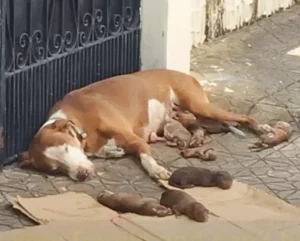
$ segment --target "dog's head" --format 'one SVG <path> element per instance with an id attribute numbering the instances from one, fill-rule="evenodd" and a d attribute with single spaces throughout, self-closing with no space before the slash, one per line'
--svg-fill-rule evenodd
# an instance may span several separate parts
<path id="1" fill-rule="evenodd" d="M 217 171 L 215 174 L 215 179 L 217 186 L 223 189 L 227 189 L 231 188 L 233 181 L 233 179 L 231 175 L 226 171 Z"/>
<path id="2" fill-rule="evenodd" d="M 87 138 L 86 133 L 84 132 L 70 120 L 59 119 L 54 121 L 43 127 L 39 131 L 34 137 L 30 146 L 28 152 L 24 152 L 19 155 L 18 159 L 20 167 L 31 166 L 40 171 L 52 174 L 58 173 L 67 175 L 74 180 L 83 181 L 91 177 L 95 174 L 95 168 L 93 164 L 86 156 L 83 149 Z"/>

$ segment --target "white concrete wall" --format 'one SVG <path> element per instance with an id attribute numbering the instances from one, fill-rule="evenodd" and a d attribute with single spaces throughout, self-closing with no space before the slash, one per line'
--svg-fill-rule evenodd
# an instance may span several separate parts
<path id="1" fill-rule="evenodd" d="M 224 10 L 223 17 L 223 29 L 226 31 L 231 31 L 236 29 L 239 28 L 245 24 L 243 23 L 248 23 L 250 22 L 253 15 L 254 10 L 255 0 L 224 0 L 224 4 L 223 6 Z"/>
<path id="2" fill-rule="evenodd" d="M 269 16 L 272 14 L 273 14 L 281 8 L 285 9 L 293 5 L 296 2 L 293 0 L 259 0 L 258 3 L 257 17 L 265 16 Z"/>
<path id="3" fill-rule="evenodd" d="M 206 0 L 192 0 L 192 7 L 191 11 L 192 11 L 191 21 L 192 37 L 192 43 L 202 43 L 205 41 L 206 37 L 205 33 L 206 21 Z"/>
<path id="4" fill-rule="evenodd" d="M 142 24 L 141 55 L 142 69 L 152 69 L 163 68 L 172 69 L 188 73 L 190 72 L 190 53 L 191 47 L 203 43 L 207 37 L 213 38 L 226 32 L 235 30 L 252 21 L 263 16 L 269 16 L 282 8 L 284 9 L 293 5 L 296 0 L 183 0 L 142 0 L 142 14 L 141 18 Z M 207 27 L 208 36 L 204 35 Z"/>
<path id="5" fill-rule="evenodd" d="M 249 24 L 253 20 L 255 20 L 264 16 L 269 16 L 281 9 L 285 9 L 295 4 L 295 0 L 193 0 L 192 17 L 191 24 L 192 22 L 192 45 L 196 46 L 203 43 L 206 39 L 205 32 L 205 25 L 209 26 L 209 38 L 213 38 L 221 32 L 226 32 L 235 30 L 241 27 L 245 24 Z M 207 9 L 209 9 L 208 18 L 204 18 Z M 204 8 L 205 2 L 207 7 L 208 8 Z M 222 19 L 218 19 L 221 15 Z"/>
<path id="6" fill-rule="evenodd" d="M 141 53 L 142 69 L 152 69 L 163 68 L 172 69 L 184 72 L 189 73 L 190 65 L 191 35 L 191 0 L 142 0 L 142 28 Z"/>

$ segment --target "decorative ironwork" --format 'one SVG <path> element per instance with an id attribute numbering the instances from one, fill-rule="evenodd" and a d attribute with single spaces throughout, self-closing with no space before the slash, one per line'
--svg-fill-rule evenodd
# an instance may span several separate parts
<path id="1" fill-rule="evenodd" d="M 132 30 L 139 29 L 140 15 L 139 17 L 140 0 L 63 0 L 45 0 L 41 1 L 35 0 L 12 0 L 7 3 L 6 26 L 6 40 L 8 48 L 6 52 L 6 71 L 12 72 L 38 62 L 79 48 L 100 42 L 111 36 L 116 36 Z M 16 8 L 25 10 L 15 12 Z"/>
<path id="2" fill-rule="evenodd" d="M 1 6 L 5 8 L 5 14 L 2 28 L 5 35 L 4 61 L 1 65 L 4 70 L 5 78 L 1 82 L 6 93 L 6 109 L 4 121 L 7 125 L 4 129 L 7 155 L 11 155 L 25 148 L 33 134 L 44 119 L 46 113 L 53 103 L 63 96 L 66 92 L 98 80 L 118 74 L 127 73 L 139 70 L 140 66 L 140 0 L 0 0 Z M 1 113 L 0 115 L 0 128 L 1 126 Z"/>

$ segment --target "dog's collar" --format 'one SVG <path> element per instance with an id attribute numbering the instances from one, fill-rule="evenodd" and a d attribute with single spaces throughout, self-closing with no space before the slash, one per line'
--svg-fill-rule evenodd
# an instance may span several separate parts
<path id="1" fill-rule="evenodd" d="M 70 124 L 70 126 L 75 133 L 79 136 L 80 136 L 82 140 L 86 139 L 87 137 L 87 133 L 81 128 L 76 125 L 75 124 L 72 120 L 68 120 L 68 121 Z M 51 120 L 55 121 L 58 120 L 65 120 L 61 118 L 52 118 Z"/>
<path id="2" fill-rule="evenodd" d="M 87 133 L 81 128 L 77 126 L 72 122 L 71 121 L 71 125 L 72 129 L 77 133 L 75 134 L 78 134 L 82 139 L 83 140 L 87 138 Z"/>

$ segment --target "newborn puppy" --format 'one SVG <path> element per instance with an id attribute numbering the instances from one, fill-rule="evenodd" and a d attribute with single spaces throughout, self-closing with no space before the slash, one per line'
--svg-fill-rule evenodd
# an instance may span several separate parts
<path id="1" fill-rule="evenodd" d="M 197 147 L 195 148 L 191 148 L 183 150 L 179 153 L 185 158 L 199 158 L 205 161 L 213 161 L 217 159 L 217 155 L 216 151 L 212 148 Z"/>
<path id="2" fill-rule="evenodd" d="M 154 201 L 150 200 L 146 200 L 138 195 L 134 195 L 126 193 L 113 193 L 109 191 L 105 190 L 105 191 L 99 194 L 96 200 L 103 205 L 118 212 L 124 213 L 128 212 L 146 216 L 151 216 L 166 217 L 164 216 L 172 215 L 172 211 L 168 208 L 165 207 Z"/>
<path id="3" fill-rule="evenodd" d="M 200 147 L 204 144 L 206 131 L 201 127 L 199 128 L 192 133 L 192 136 L 190 142 L 189 147 L 194 148 Z"/>
<path id="4" fill-rule="evenodd" d="M 181 123 L 175 120 L 172 120 L 165 125 L 164 130 L 164 136 L 167 141 L 166 143 L 168 146 L 177 147 L 180 149 L 184 149 L 188 147 L 190 143 L 192 135 L 191 134 Z"/>
<path id="5" fill-rule="evenodd" d="M 173 172 L 168 181 L 168 184 L 175 187 L 183 189 L 187 188 L 191 188 L 195 186 L 208 187 L 218 187 L 222 189 L 227 189 L 231 188 L 233 180 L 232 176 L 228 172 L 224 171 L 213 171 L 208 169 L 188 166 L 180 168 Z"/>
<path id="6" fill-rule="evenodd" d="M 261 124 L 257 126 L 257 132 L 260 133 L 260 137 L 259 135 L 260 140 L 256 142 L 249 145 L 249 149 L 252 149 L 256 151 L 260 151 L 277 145 L 290 139 L 292 135 L 293 129 L 289 123 L 282 121 L 278 121 L 275 125 L 274 127 L 269 127 L 271 126 L 265 124 Z"/>
<path id="7" fill-rule="evenodd" d="M 198 130 L 201 129 L 210 134 L 214 134 L 232 132 L 240 136 L 245 136 L 244 132 L 243 132 L 235 127 L 235 124 L 237 125 L 237 123 L 223 123 L 213 119 L 202 117 L 197 118 L 191 113 L 187 111 L 184 111 L 178 108 L 176 108 L 176 110 L 174 114 L 173 113 L 173 118 L 183 124 L 184 127 L 193 134 Z"/>
<path id="8" fill-rule="evenodd" d="M 206 222 L 208 219 L 208 215 L 209 211 L 200 203 L 191 196 L 188 194 L 182 191 L 176 190 L 167 190 L 161 195 L 160 204 L 166 207 L 171 208 L 172 211 L 176 216 L 185 215 L 189 218 L 198 222 Z"/>
<path id="9" fill-rule="evenodd" d="M 191 133 L 179 122 L 171 118 L 171 112 L 170 116 L 166 117 L 166 123 L 164 127 L 163 132 L 164 137 L 161 137 L 157 136 L 155 132 L 150 133 L 148 138 L 148 142 L 153 143 L 160 141 L 166 142 L 167 146 L 176 147 L 180 148 L 178 149 L 183 149 L 188 148 L 192 137 Z"/>
<path id="10" fill-rule="evenodd" d="M 199 125 L 197 124 L 198 122 L 196 117 L 191 113 L 187 111 L 178 110 L 174 111 L 170 114 L 170 117 L 179 122 L 183 125 L 183 127 L 187 129 L 192 135 L 190 140 L 189 147 L 199 147 L 203 145 L 205 138 L 206 131 Z"/>

